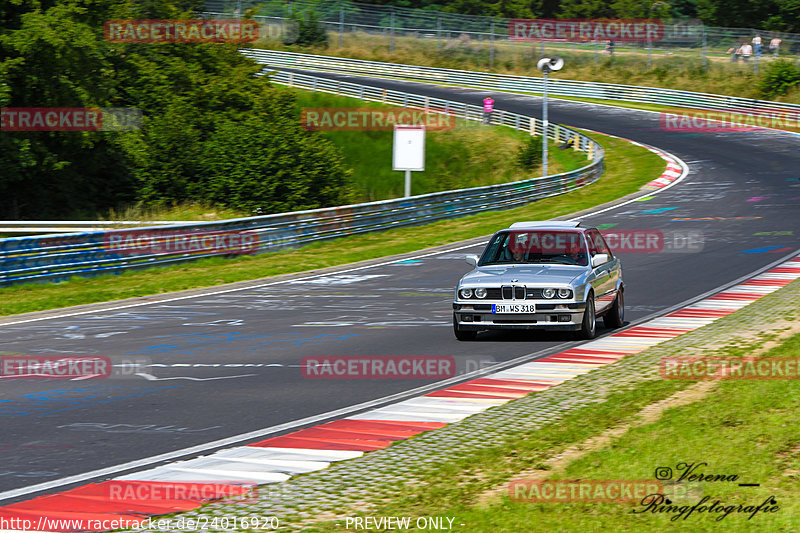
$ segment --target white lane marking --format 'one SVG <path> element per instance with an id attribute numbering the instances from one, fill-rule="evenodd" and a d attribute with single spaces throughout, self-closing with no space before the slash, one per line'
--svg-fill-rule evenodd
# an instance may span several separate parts
<path id="1" fill-rule="evenodd" d="M 257 376 L 257 374 L 246 374 L 242 375 L 226 376 L 202 378 L 184 376 L 168 377 L 158 377 L 145 373 L 136 373 L 135 375 L 143 378 L 149 381 L 183 380 L 198 381 L 206 381 L 228 379 Z"/>
<path id="2" fill-rule="evenodd" d="M 295 367 L 299 368 L 304 365 L 286 365 L 278 363 L 269 363 L 271 364 L 258 363 L 184 363 L 162 364 L 164 363 L 153 363 L 151 364 L 141 365 L 147 367 L 172 368 L 201 368 L 206 367 L 217 368 L 221 367 L 232 368 L 255 367 L 253 368 L 268 367 Z M 131 365 L 113 365 L 117 367 L 127 368 Z"/>
<path id="3" fill-rule="evenodd" d="M 438 390 L 444 383 L 460 381 L 472 374 L 483 376 L 490 372 L 476 371 L 432 386 L 422 387 L 330 412 L 211 442 L 113 466 L 44 483 L 0 493 L 0 500 L 8 499 L 57 487 L 149 465 L 154 463 L 194 454 L 240 442 L 257 438 L 288 429 L 348 414 L 368 407 L 414 396 L 415 391 L 426 392 L 430 390 Z M 82 315 L 174 301 L 179 301 L 194 298 L 204 298 L 215 295 L 260 288 L 285 283 L 285 281 L 276 281 L 257 285 L 227 289 L 199 295 L 182 296 L 156 302 L 144 302 L 129 304 L 101 310 L 92 310 L 31 319 L 1 324 L 0 326 L 9 325 Z M 457 246 L 451 249 L 419 255 L 411 258 L 430 257 L 465 249 L 477 247 L 479 243 Z M 343 270 L 338 273 L 350 272 L 390 265 L 398 260 L 394 260 L 381 263 Z M 651 196 L 657 194 L 682 180 L 688 172 L 688 167 L 679 158 L 675 158 L 684 169 L 682 177 L 669 186 L 649 193 Z M 498 366 L 502 369 L 514 367 L 517 361 L 523 360 L 536 354 L 535 352 L 514 359 Z M 590 216 L 621 207 L 630 201 L 595 212 L 586 213 L 584 217 Z M 351 419 L 367 418 L 360 415 L 354 415 Z M 301 279 L 312 279 L 317 276 L 309 276 Z"/>
<path id="4" fill-rule="evenodd" d="M 388 277 L 388 274 L 375 274 L 351 275 L 334 274 L 332 275 L 326 275 L 307 280 L 303 280 L 289 281 L 288 284 L 304 284 L 327 285 L 347 285 L 376 278 L 384 277 Z"/>
<path id="5" fill-rule="evenodd" d="M 155 301 L 137 302 L 108 308 L 83 311 L 58 313 L 50 316 L 26 319 L 9 322 L 0 322 L 0 328 L 19 324 L 93 314 L 104 313 L 117 310 L 148 305 L 160 305 L 165 303 L 197 298 L 205 298 L 216 295 L 248 290 L 258 289 L 278 285 L 284 285 L 292 281 L 313 280 L 321 275 L 317 274 L 290 280 L 274 281 L 256 285 L 227 289 L 199 294 L 182 296 Z M 482 242 L 465 245 L 461 245 L 454 248 L 414 256 L 408 259 L 418 259 L 475 247 L 484 246 Z M 379 263 L 346 269 L 336 272 L 339 274 L 386 266 L 396 263 L 397 259 Z M 488 235 L 480 238 L 489 239 Z"/>
<path id="6" fill-rule="evenodd" d="M 45 317 L 33 318 L 8 322 L 0 322 L 0 327 L 11 325 L 97 313 L 105 313 L 112 311 L 147 305 L 154 305 L 196 298 L 203 298 L 245 290 L 257 289 L 290 282 L 295 283 L 319 278 L 319 275 L 311 275 L 293 280 L 276 281 L 244 287 L 240 287 L 203 293 L 202 295 L 192 295 L 170 298 L 153 302 L 139 302 L 98 310 L 60 313 Z M 661 152 L 670 156 L 680 165 L 683 170 L 681 176 L 669 185 L 654 191 L 648 191 L 643 195 L 655 195 L 670 188 L 683 180 L 689 172 L 688 165 L 676 156 L 662 150 Z M 462 250 L 476 247 L 481 245 L 479 242 L 474 244 L 462 245 L 444 250 L 409 257 L 404 260 L 418 260 L 423 258 L 452 253 Z M 338 275 L 395 264 L 399 260 L 395 259 L 374 264 L 337 271 L 334 275 Z M 583 218 L 596 215 L 628 204 L 636 200 L 635 199 L 597 211 L 587 213 L 577 218 Z M 612 137 L 616 137 L 602 132 L 597 132 Z M 640 144 L 626 139 L 624 140 L 636 144 Z M 481 239 L 491 237 L 487 235 Z"/>
<path id="7" fill-rule="evenodd" d="M 468 374 L 447 379 L 443 381 L 350 406 L 253 431 L 217 440 L 116 465 L 12 490 L 0 492 L 0 501 L 67 485 L 82 482 L 148 466 L 156 463 L 199 454 L 207 451 L 261 438 L 284 431 L 325 421 L 344 418 L 373 407 L 411 398 L 454 384 L 472 376 L 482 375 L 488 371 L 477 370 Z M 348 454 L 358 453 L 352 457 L 360 456 L 362 452 L 319 450 L 307 450 L 308 454 L 342 454 L 342 458 L 349 458 Z M 264 449 L 302 453 L 307 452 L 301 449 L 273 447 Z M 124 479 L 130 476 L 124 476 L 116 479 Z M 139 475 L 139 471 L 130 475 Z"/>
<path id="8" fill-rule="evenodd" d="M 327 420 L 346 417 L 351 420 L 368 419 L 371 413 L 374 417 L 374 411 L 352 415 L 353 413 L 379 405 L 391 406 L 390 402 L 410 399 L 433 390 L 440 390 L 448 385 L 459 383 L 465 378 L 490 375 L 502 370 L 512 369 L 517 372 L 530 372 L 533 376 L 537 370 L 547 375 L 554 370 L 581 373 L 589 372 L 593 369 L 572 364 L 539 363 L 524 360 L 538 354 L 533 352 L 497 365 L 498 371 L 479 370 L 427 386 L 422 387 L 321 414 L 207 443 L 72 476 L 0 493 L 0 501 L 71 484 L 85 481 L 147 466 L 155 463 L 191 455 L 261 437 L 282 431 Z M 788 261 L 790 257 L 797 256 L 798 249 L 790 254 L 750 274 L 706 292 L 705 295 L 712 294 L 751 278 Z M 694 297 L 659 312 L 666 314 L 675 310 L 688 307 L 693 303 Z M 407 414 L 394 415 L 383 414 L 382 420 L 410 421 Z M 320 453 L 322 451 L 280 448 L 271 448 L 275 450 L 311 453 Z M 552 348 L 555 354 L 572 345 L 567 342 Z M 653 318 L 645 317 L 642 321 L 633 323 L 630 327 L 644 323 Z M 424 416 L 413 419 L 425 421 L 430 419 Z M 142 475 L 138 472 L 129 476 Z"/>

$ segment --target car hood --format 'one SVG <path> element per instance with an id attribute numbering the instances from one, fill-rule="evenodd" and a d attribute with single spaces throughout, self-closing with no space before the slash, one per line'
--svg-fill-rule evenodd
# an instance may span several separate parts
<path id="1" fill-rule="evenodd" d="M 522 285 L 559 284 L 569 284 L 577 278 L 586 273 L 587 268 L 579 266 L 553 265 L 493 265 L 479 267 L 464 276 L 461 281 L 461 285 L 470 285 L 475 286 L 486 285 L 491 286 L 516 283 Z"/>

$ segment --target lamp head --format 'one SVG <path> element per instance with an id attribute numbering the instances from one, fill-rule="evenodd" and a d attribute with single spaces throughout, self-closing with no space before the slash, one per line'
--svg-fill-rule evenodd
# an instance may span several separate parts
<path id="1" fill-rule="evenodd" d="M 564 65 L 564 59 L 558 56 L 554 56 L 552 57 L 546 57 L 539 60 L 537 64 L 537 68 L 542 71 L 545 72 L 557 71 L 562 69 Z"/>

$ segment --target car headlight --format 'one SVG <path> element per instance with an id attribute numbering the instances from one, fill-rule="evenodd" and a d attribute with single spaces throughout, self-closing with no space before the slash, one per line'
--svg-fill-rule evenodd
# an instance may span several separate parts
<path id="1" fill-rule="evenodd" d="M 564 299 L 570 298 L 572 296 L 572 292 L 570 289 L 560 288 L 562 289 L 558 289 L 558 297 Z"/>
<path id="2" fill-rule="evenodd" d="M 476 297 L 481 299 L 486 298 L 487 294 L 487 289 L 485 288 L 477 288 L 473 291 Z"/>
<path id="3" fill-rule="evenodd" d="M 473 293 L 472 289 L 461 289 L 460 292 L 460 296 L 465 299 L 467 299 L 471 298 Z"/>
<path id="4" fill-rule="evenodd" d="M 543 289 L 542 293 L 543 297 L 547 299 L 551 299 L 554 297 L 556 293 L 555 289 L 549 288 L 545 288 L 547 289 Z"/>

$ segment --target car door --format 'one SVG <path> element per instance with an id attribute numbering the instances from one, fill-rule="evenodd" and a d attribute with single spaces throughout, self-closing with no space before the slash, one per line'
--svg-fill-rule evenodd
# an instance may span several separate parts
<path id="1" fill-rule="evenodd" d="M 595 303 L 596 311 L 599 313 L 607 309 L 613 302 L 616 295 L 616 283 L 618 275 L 617 262 L 600 233 L 597 229 L 590 229 L 586 234 L 589 247 L 590 257 L 590 262 L 597 254 L 606 254 L 609 260 L 602 264 L 592 267 L 594 280 L 592 284 L 595 290 Z"/>

